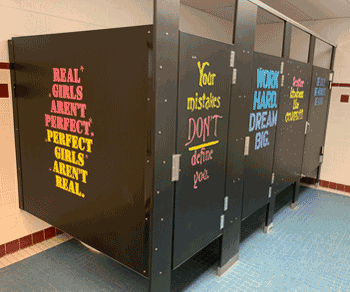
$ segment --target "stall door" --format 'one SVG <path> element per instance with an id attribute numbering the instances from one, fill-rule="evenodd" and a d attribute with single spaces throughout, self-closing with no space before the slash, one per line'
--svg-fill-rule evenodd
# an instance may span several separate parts
<path id="1" fill-rule="evenodd" d="M 280 58 L 260 53 L 254 53 L 252 69 L 252 88 L 250 112 L 245 125 L 248 129 L 246 139 L 246 147 L 245 152 L 246 158 L 245 162 L 244 189 L 242 215 L 243 219 L 252 214 L 268 202 L 269 194 L 269 189 L 271 185 L 275 133 L 276 129 L 278 112 L 278 103 L 280 90 L 281 76 L 280 72 L 282 59 Z"/>
<path id="2" fill-rule="evenodd" d="M 279 111 L 276 134 L 274 162 L 273 171 L 275 177 L 273 187 L 273 194 L 277 194 L 294 182 L 300 177 L 301 171 L 305 133 L 305 124 L 307 117 L 311 83 L 312 65 L 292 60 L 285 61 L 283 72 L 280 73 L 284 75 L 284 85 L 281 89 L 279 107 Z"/>
<path id="3" fill-rule="evenodd" d="M 230 89 L 232 81 L 232 67 L 230 67 L 230 58 L 233 51 L 233 45 L 227 44 L 180 32 L 178 112 L 177 153 L 181 154 L 181 170 L 179 180 L 176 184 L 174 230 L 174 254 L 173 263 L 175 268 L 218 237 L 221 233 L 221 215 L 223 214 L 224 198 L 225 171 L 230 99 Z"/>
<path id="4" fill-rule="evenodd" d="M 313 172 L 322 162 L 320 159 L 321 149 L 324 144 L 325 135 L 330 98 L 329 79 L 331 70 L 313 66 L 313 70 L 310 103 L 309 107 L 307 132 L 305 141 L 302 170 L 303 175 L 311 177 L 313 176 Z"/>

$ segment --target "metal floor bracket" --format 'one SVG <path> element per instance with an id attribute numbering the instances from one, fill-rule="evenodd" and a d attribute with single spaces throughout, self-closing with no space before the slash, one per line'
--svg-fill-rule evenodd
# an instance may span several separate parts
<path id="1" fill-rule="evenodd" d="M 264 227 L 264 233 L 266 234 L 270 232 L 273 226 L 273 223 L 269 224 L 271 225 L 265 226 Z"/>
<path id="2" fill-rule="evenodd" d="M 239 260 L 239 255 L 238 253 L 228 261 L 224 266 L 220 267 L 218 267 L 217 272 L 218 277 L 220 277 L 231 267 Z"/>

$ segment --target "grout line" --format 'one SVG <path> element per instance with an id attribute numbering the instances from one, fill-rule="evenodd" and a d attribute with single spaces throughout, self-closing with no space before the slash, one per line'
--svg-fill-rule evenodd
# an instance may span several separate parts
<path id="1" fill-rule="evenodd" d="M 38 247 L 35 245 L 33 245 L 32 248 L 33 252 L 36 254 L 41 252 L 42 250 Z"/>
<path id="2" fill-rule="evenodd" d="M 7 266 L 11 264 L 11 263 L 7 258 L 3 257 L 1 258 L 0 259 L 0 263 L 4 265 L 2 266 Z"/>
<path id="3" fill-rule="evenodd" d="M 36 254 L 32 247 L 34 246 L 31 246 L 23 250 L 25 251 L 29 254 L 31 255 L 31 256 Z"/>
<path id="4" fill-rule="evenodd" d="M 19 260 L 11 254 L 7 255 L 5 257 L 10 263 L 11 264 L 18 262 Z"/>
<path id="5" fill-rule="evenodd" d="M 31 256 L 30 252 L 29 254 L 25 249 L 18 251 L 18 255 L 19 253 L 23 258 L 24 259 L 25 259 Z"/>
<path id="6" fill-rule="evenodd" d="M 19 261 L 25 258 L 20 254 L 19 253 L 17 250 L 16 252 L 15 252 L 12 254 L 11 255 Z"/>
<path id="7" fill-rule="evenodd" d="M 36 246 L 42 251 L 48 250 L 47 249 L 47 247 L 41 242 L 39 243 L 37 243 Z"/>

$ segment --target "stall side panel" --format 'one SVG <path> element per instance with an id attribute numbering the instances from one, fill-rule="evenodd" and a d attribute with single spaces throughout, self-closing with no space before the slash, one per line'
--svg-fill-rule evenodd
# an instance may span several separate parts
<path id="1" fill-rule="evenodd" d="M 22 163 L 24 210 L 42 219 L 137 271 L 142 273 L 144 269 L 143 258 L 143 243 L 145 216 L 144 180 L 146 159 L 147 137 L 145 124 L 146 116 L 146 106 L 148 95 L 148 48 L 146 38 L 151 26 L 129 28 L 17 38 L 13 38 L 17 87 L 15 98 L 18 104 L 18 115 Z M 115 45 L 116 40 L 122 45 Z"/>

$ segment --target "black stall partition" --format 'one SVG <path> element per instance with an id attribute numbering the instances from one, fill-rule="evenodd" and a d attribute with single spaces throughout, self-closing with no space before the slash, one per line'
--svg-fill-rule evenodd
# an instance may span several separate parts
<path id="1" fill-rule="evenodd" d="M 151 207 L 151 195 L 152 177 L 146 156 L 151 152 L 151 131 L 152 111 L 148 101 L 152 96 L 152 86 L 149 62 L 152 26 L 26 37 L 13 39 L 17 111 L 22 180 L 22 209 L 57 227 L 138 272 L 144 274 L 143 270 L 148 270 L 148 259 L 143 255 L 148 253 L 148 239 L 146 233 L 149 228 L 146 219 Z M 128 39 L 128 45 L 115 46 L 115 39 L 123 43 L 123 39 Z M 127 38 L 131 33 L 135 38 Z"/>
<path id="2" fill-rule="evenodd" d="M 165 132 L 157 131 L 154 121 L 159 107 L 154 101 L 153 26 L 136 27 L 18 38 L 14 38 L 10 46 L 14 65 L 15 105 L 19 136 L 18 157 L 21 168 L 21 208 L 64 231 L 142 275 L 151 278 L 150 266 L 158 270 L 158 276 L 163 274 L 160 265 L 167 266 L 167 261 L 162 257 L 158 266 L 152 256 L 150 239 L 158 232 L 157 239 L 161 243 L 154 246 L 154 252 L 170 252 L 172 258 L 170 262 L 173 270 L 221 236 L 224 228 L 225 194 L 226 157 L 234 54 L 234 45 L 227 44 L 180 32 L 179 37 L 179 87 L 177 100 L 161 100 L 164 105 L 174 103 L 173 111 L 177 129 L 174 137 Z M 153 202 L 163 194 L 155 186 L 155 182 L 166 183 L 161 176 L 154 177 L 155 159 L 155 136 L 164 134 L 168 141 L 175 140 L 176 154 L 172 155 L 172 160 L 164 159 L 160 164 L 170 166 L 173 170 L 166 180 L 177 184 L 174 193 L 174 205 L 164 202 L 157 206 Z M 160 232 L 166 225 L 156 226 L 170 221 L 174 221 L 173 227 Z M 173 234 L 170 244 L 163 240 L 164 233 Z M 154 212 L 167 212 L 158 219 L 154 220 Z M 113 47 L 116 38 L 126 45 Z M 158 286 L 169 286 L 164 279 Z"/>
<path id="3" fill-rule="evenodd" d="M 302 174 L 308 175 L 320 167 L 330 100 L 329 76 L 331 70 L 312 66 L 311 61 L 303 63 L 289 58 L 291 24 L 287 22 L 282 58 L 253 51 L 258 7 L 267 8 L 257 0 L 238 0 L 236 6 L 234 44 L 220 42 L 178 31 L 178 11 L 163 3 L 155 8 L 155 25 L 60 34 L 13 38 L 9 45 L 13 65 L 12 76 L 18 175 L 21 208 L 66 232 L 148 279 L 149 291 L 170 291 L 171 272 L 213 243 L 218 243 L 219 276 L 238 260 L 240 234 L 247 234 L 246 226 L 266 216 L 266 226 L 272 222 L 275 197 L 293 184 L 293 204 L 297 198 L 299 180 Z M 179 3 L 172 0 L 172 7 L 178 8 Z"/>

